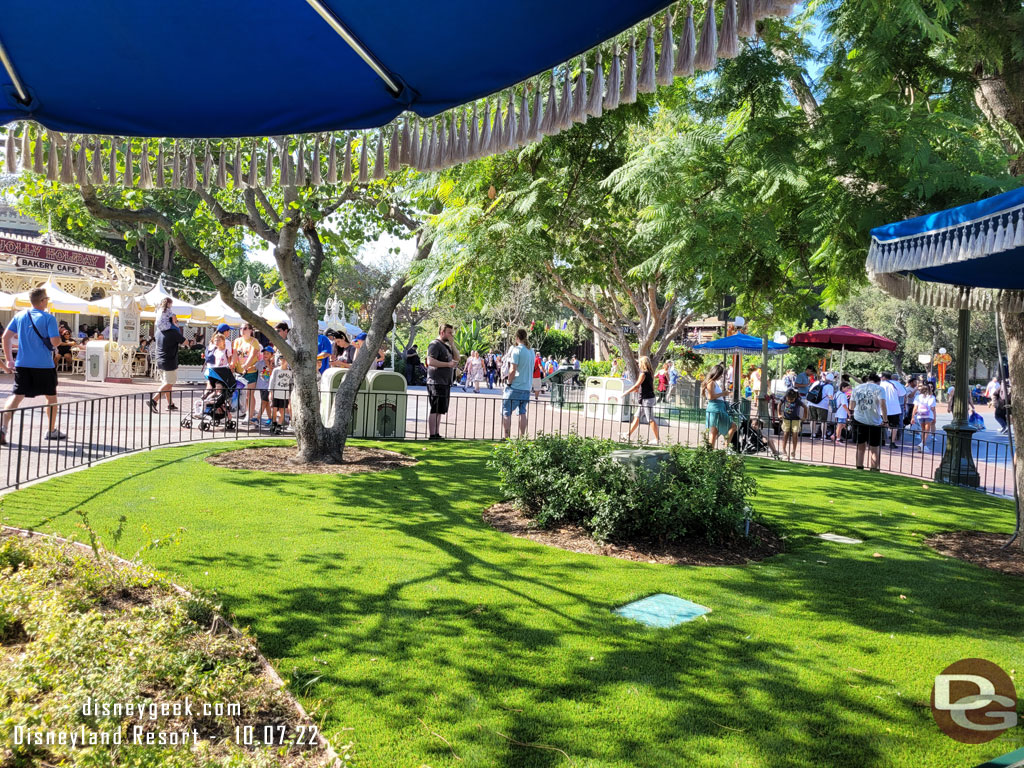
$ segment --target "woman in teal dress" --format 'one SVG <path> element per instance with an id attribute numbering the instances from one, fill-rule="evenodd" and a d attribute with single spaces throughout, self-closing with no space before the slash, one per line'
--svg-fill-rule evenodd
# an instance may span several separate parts
<path id="1" fill-rule="evenodd" d="M 725 367 L 721 364 L 716 364 L 708 372 L 702 385 L 702 392 L 707 401 L 706 416 L 706 424 L 708 431 L 708 441 L 711 448 L 715 449 L 719 435 L 725 434 L 725 447 L 730 446 L 736 427 L 726 405 L 724 384 L 725 378 Z"/>

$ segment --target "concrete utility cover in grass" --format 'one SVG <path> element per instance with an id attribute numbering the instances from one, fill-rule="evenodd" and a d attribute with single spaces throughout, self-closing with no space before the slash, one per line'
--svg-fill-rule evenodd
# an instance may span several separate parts
<path id="1" fill-rule="evenodd" d="M 691 621 L 704 614 L 709 613 L 711 609 L 695 603 L 669 594 L 659 593 L 614 609 L 615 614 L 655 627 L 665 628 Z"/>
<path id="2" fill-rule="evenodd" d="M 844 536 L 831 533 L 823 533 L 818 536 L 822 539 L 836 543 L 847 544 L 860 544 L 864 542 L 859 539 Z"/>

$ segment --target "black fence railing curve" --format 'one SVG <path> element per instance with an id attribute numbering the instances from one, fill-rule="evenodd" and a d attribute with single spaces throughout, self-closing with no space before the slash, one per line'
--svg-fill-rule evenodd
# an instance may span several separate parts
<path id="1" fill-rule="evenodd" d="M 0 491 L 127 453 L 173 445 L 215 440 L 275 437 L 280 435 L 264 415 L 254 421 L 250 413 L 241 418 L 235 410 L 211 409 L 200 388 L 183 388 L 173 391 L 173 412 L 163 400 L 157 413 L 148 406 L 151 391 L 64 402 L 54 408 L 53 425 L 66 439 L 50 439 L 50 406 L 29 406 L 9 411 L 4 443 L 0 448 Z M 612 402 L 584 397 L 582 387 L 553 387 L 549 392 L 530 396 L 525 435 L 574 433 L 587 437 L 624 441 L 637 407 L 635 402 Z M 406 392 L 361 392 L 357 397 L 349 432 L 355 438 L 416 441 L 428 439 L 429 396 L 421 390 Z M 503 401 L 499 392 L 453 393 L 448 412 L 441 418 L 439 432 L 444 439 L 496 441 L 504 437 Z M 941 430 L 925 437 L 923 448 L 919 430 L 902 430 L 896 445 L 882 448 L 881 471 L 932 481 L 946 448 L 946 436 Z M 972 453 L 981 479 L 979 490 L 1006 497 L 1013 494 L 1013 460 L 1008 442 L 978 434 L 972 442 Z M 705 413 L 702 408 L 665 401 L 653 408 L 661 443 L 697 446 L 705 439 Z M 832 426 L 805 423 L 796 457 L 800 462 L 851 467 L 856 466 L 856 446 L 829 434 Z M 747 454 L 778 457 L 782 437 L 767 419 L 763 430 L 751 429 L 749 420 L 741 427 L 735 449 Z M 652 444 L 654 433 L 644 418 L 629 442 Z M 333 420 L 333 393 L 321 393 L 321 415 L 329 425 Z M 517 411 L 508 420 L 512 437 L 520 434 Z M 292 436 L 286 423 L 280 437 Z M 825 429 L 821 437 L 814 436 L 822 425 Z"/>

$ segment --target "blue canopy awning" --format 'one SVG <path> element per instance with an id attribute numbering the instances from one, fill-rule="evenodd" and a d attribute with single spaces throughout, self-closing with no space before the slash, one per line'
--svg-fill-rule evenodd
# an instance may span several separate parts
<path id="1" fill-rule="evenodd" d="M 383 126 L 408 108 L 424 118 L 500 91 L 580 55 L 667 7 L 667 0 L 622 0 L 480 2 L 476 0 L 395 0 L 361 3 L 327 0 L 323 3 L 392 77 L 399 89 L 395 94 L 308 2 L 271 0 L 177 0 L 173 3 L 125 1 L 6 0 L 0 20 L 0 38 L 16 72 L 33 99 L 27 107 L 17 102 L 10 76 L 0 72 L 0 122 L 30 118 L 51 129 L 65 132 L 157 137 L 230 137 L 296 134 Z"/>
<path id="2" fill-rule="evenodd" d="M 1024 271 L 1020 268 L 1024 250 L 1024 193 L 1023 187 L 976 202 L 876 228 L 871 231 L 872 243 L 869 253 L 868 269 L 875 272 L 913 274 L 920 280 L 963 286 L 1003 289 L 1024 289 Z"/>
<path id="3" fill-rule="evenodd" d="M 752 356 L 751 355 L 762 355 L 763 338 L 745 334 L 734 334 L 697 345 L 692 348 L 694 352 L 701 354 L 718 354 Z M 788 345 L 778 343 L 768 340 L 768 355 L 772 356 L 784 353 L 789 349 Z"/>
<path id="4" fill-rule="evenodd" d="M 715 68 L 718 59 L 736 56 L 740 37 L 754 36 L 756 19 L 787 14 L 796 0 L 727 3 L 719 34 L 713 3 L 694 20 L 692 5 L 659 0 L 518 0 L 507 2 L 397 0 L 357 3 L 336 0 L 179 0 L 173 3 L 118 0 L 5 0 L 0 23 L 0 123 L 21 122 L 5 152 L 7 169 L 27 168 L 64 183 L 121 184 L 140 187 L 222 185 L 232 177 L 235 185 L 348 183 L 357 167 L 362 183 L 406 165 L 428 171 L 515 148 L 566 129 L 682 77 Z"/>
<path id="5" fill-rule="evenodd" d="M 1023 298 L 1015 293 L 1024 289 L 1024 186 L 974 203 L 875 228 L 871 232 L 871 242 L 866 266 L 872 280 L 894 295 L 944 307 L 982 307 L 996 301 L 1009 308 L 1008 301 L 1019 305 Z"/>

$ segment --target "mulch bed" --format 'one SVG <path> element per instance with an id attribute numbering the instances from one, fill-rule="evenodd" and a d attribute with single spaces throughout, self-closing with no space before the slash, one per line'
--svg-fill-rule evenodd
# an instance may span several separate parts
<path id="1" fill-rule="evenodd" d="M 1012 575 L 1024 577 L 1024 553 L 1016 542 L 1006 549 L 1001 549 L 1011 535 L 976 531 L 957 531 L 934 534 L 924 542 L 940 554 L 960 559 L 985 568 Z"/>
<path id="2" fill-rule="evenodd" d="M 677 543 L 662 547 L 654 545 L 599 544 L 580 526 L 566 525 L 551 529 L 531 528 L 531 520 L 512 502 L 502 502 L 489 507 L 483 514 L 483 520 L 499 531 L 547 545 L 579 553 L 601 555 L 642 562 L 679 565 L 718 566 L 733 566 L 764 559 L 783 551 L 783 540 L 771 530 L 757 523 L 751 523 L 751 540 L 739 539 L 726 545 L 710 545 L 700 541 Z"/>
<path id="3" fill-rule="evenodd" d="M 215 466 L 232 469 L 289 474 L 350 474 L 387 471 L 416 465 L 417 461 L 412 457 L 396 452 L 368 447 L 345 446 L 344 455 L 345 462 L 341 464 L 309 463 L 294 463 L 296 452 L 295 447 L 264 447 L 225 451 L 207 457 L 206 461 Z"/>

